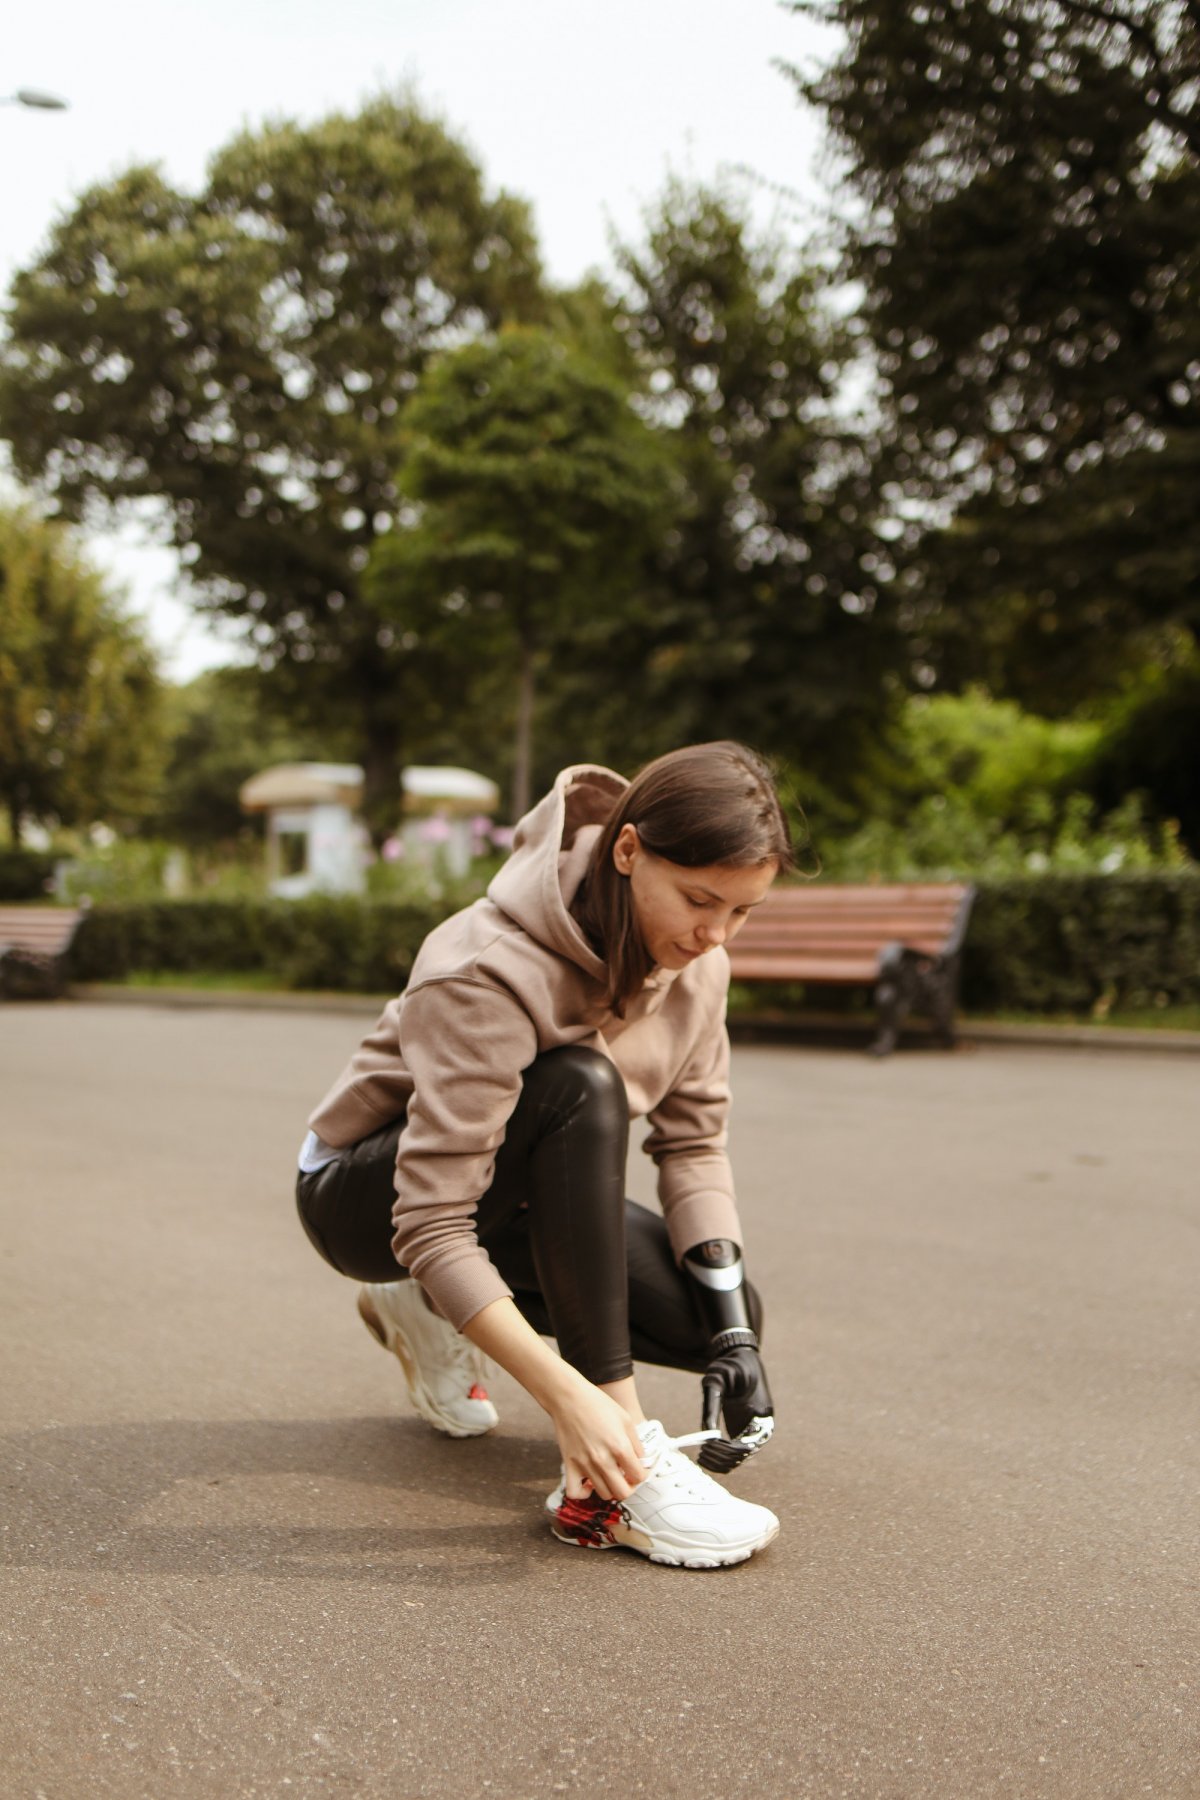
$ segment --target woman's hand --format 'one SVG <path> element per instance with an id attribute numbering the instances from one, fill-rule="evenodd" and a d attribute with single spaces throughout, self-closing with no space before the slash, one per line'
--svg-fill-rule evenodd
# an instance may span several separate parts
<path id="1" fill-rule="evenodd" d="M 491 1302 L 465 1324 L 464 1335 L 508 1371 L 549 1415 L 557 1437 L 566 1474 L 566 1494 L 577 1499 L 594 1492 L 604 1499 L 623 1500 L 645 1476 L 641 1445 L 632 1417 L 614 1400 L 546 1346 L 509 1298 Z"/>
<path id="2" fill-rule="evenodd" d="M 549 1407 L 565 1470 L 567 1497 L 579 1499 L 593 1492 L 604 1499 L 623 1500 L 645 1476 L 642 1446 L 632 1418 L 615 1400 L 578 1374 L 575 1381 L 562 1399 Z"/>
<path id="3" fill-rule="evenodd" d="M 773 1415 L 774 1409 L 764 1366 L 758 1350 L 743 1344 L 726 1351 L 709 1363 L 704 1379 L 705 1394 L 703 1428 L 709 1429 L 717 1427 L 717 1410 L 719 1405 L 730 1438 L 737 1437 L 747 1430 L 754 1418 Z"/>

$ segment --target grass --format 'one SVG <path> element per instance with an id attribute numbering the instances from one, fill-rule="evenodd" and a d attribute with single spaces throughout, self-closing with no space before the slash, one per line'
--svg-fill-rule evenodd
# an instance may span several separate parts
<path id="1" fill-rule="evenodd" d="M 967 1015 L 978 1022 L 1058 1025 L 1139 1030 L 1175 1030 L 1200 1032 L 1200 1005 L 1169 1006 L 1134 1009 L 1114 1009 L 1100 1019 L 1089 1014 L 1047 1013 L 1009 1010 Z"/>
<path id="2" fill-rule="evenodd" d="M 963 1015 L 968 1021 L 1035 1025 L 1082 1026 L 1136 1030 L 1171 1030 L 1200 1032 L 1200 1004 L 1113 1010 L 1103 1018 L 1062 1012 L 1044 1013 L 1015 1010 L 1000 1010 Z M 148 990 L 170 989 L 218 992 L 287 992 L 269 971 L 182 971 L 156 970 L 132 972 L 123 983 L 100 984 Z M 753 990 L 744 987 L 733 992 L 732 1015 L 768 1011 L 775 1017 L 804 1019 L 805 1009 L 798 996 L 775 994 L 769 1007 L 755 1006 Z M 844 1010 L 847 1023 L 874 1024 L 874 1008 L 867 1004 Z M 822 1020 L 832 1016 L 821 1011 Z"/>
<path id="3" fill-rule="evenodd" d="M 198 971 L 145 970 L 131 972 L 123 982 L 98 984 L 146 989 L 186 989 L 206 991 L 240 991 L 271 992 L 282 991 L 277 977 L 268 971 Z"/>

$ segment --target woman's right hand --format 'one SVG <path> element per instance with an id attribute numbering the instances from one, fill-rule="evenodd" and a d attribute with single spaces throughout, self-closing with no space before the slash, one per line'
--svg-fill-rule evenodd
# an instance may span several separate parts
<path id="1" fill-rule="evenodd" d="M 641 1442 L 632 1417 L 613 1399 L 545 1345 L 509 1297 L 492 1301 L 464 1325 L 464 1335 L 508 1371 L 551 1417 L 566 1473 L 567 1496 L 578 1500 L 593 1492 L 605 1499 L 623 1500 L 645 1476 Z"/>
<path id="2" fill-rule="evenodd" d="M 562 1398 L 549 1410 L 563 1460 L 567 1497 L 579 1499 L 593 1493 L 605 1499 L 623 1501 L 645 1476 L 642 1445 L 632 1418 L 617 1402 L 580 1375 Z"/>

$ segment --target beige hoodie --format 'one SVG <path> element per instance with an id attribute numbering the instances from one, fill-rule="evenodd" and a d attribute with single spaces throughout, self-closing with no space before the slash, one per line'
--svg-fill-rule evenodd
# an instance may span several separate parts
<path id="1" fill-rule="evenodd" d="M 482 898 L 432 931 L 416 958 L 406 991 L 392 1001 L 308 1123 L 322 1140 L 345 1148 L 408 1110 L 396 1160 L 395 1255 L 422 1283 L 444 1315 L 459 1329 L 482 1307 L 511 1292 L 474 1236 L 474 1209 L 491 1182 L 495 1156 L 520 1094 L 523 1072 L 539 1053 L 579 1043 L 610 1057 L 624 1079 L 632 1117 L 648 1116 L 651 1129 L 643 1145 L 658 1166 L 658 1192 L 675 1254 L 714 1236 L 742 1241 L 726 1149 L 729 1050 L 724 1020 L 730 963 L 720 948 L 673 972 L 655 968 L 620 1020 L 604 1004 L 604 967 L 568 911 L 602 827 L 628 783 L 597 765 L 577 765 L 562 772 L 550 793 L 518 824 L 511 856 Z"/>

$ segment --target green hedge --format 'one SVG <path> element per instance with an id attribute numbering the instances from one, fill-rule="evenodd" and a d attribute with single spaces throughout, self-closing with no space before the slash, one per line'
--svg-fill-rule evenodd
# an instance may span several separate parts
<path id="1" fill-rule="evenodd" d="M 1200 875 L 1170 872 L 1127 875 L 1046 876 L 981 885 L 977 895 L 964 954 L 963 997 L 966 1008 L 1086 1013 L 1099 1001 L 1128 1006 L 1200 1002 Z M 138 970 L 235 972 L 266 971 L 288 988 L 393 993 L 403 986 L 420 943 L 447 910 L 443 904 L 331 899 L 300 901 L 182 901 L 97 905 L 82 926 L 72 953 L 72 975 L 79 980 L 119 980 Z"/>
<path id="2" fill-rule="evenodd" d="M 53 879 L 56 859 L 53 855 L 26 850 L 4 849 L 0 851 L 0 902 L 26 902 L 46 899 Z"/>
<path id="3" fill-rule="evenodd" d="M 980 885 L 970 923 L 963 960 L 963 1002 L 968 1010 L 1007 1009 L 1088 1013 L 1098 1002 L 1129 1007 L 1193 1003 L 1200 1000 L 1200 874 L 1171 871 L 1113 875 L 1049 875 Z"/>
<path id="4" fill-rule="evenodd" d="M 71 974 L 76 981 L 120 981 L 136 971 L 150 970 L 187 973 L 267 971 L 286 988 L 395 993 L 404 985 L 420 942 L 441 919 L 444 909 L 433 905 L 323 898 L 303 901 L 170 901 L 97 905 L 82 924 L 71 953 Z"/>

